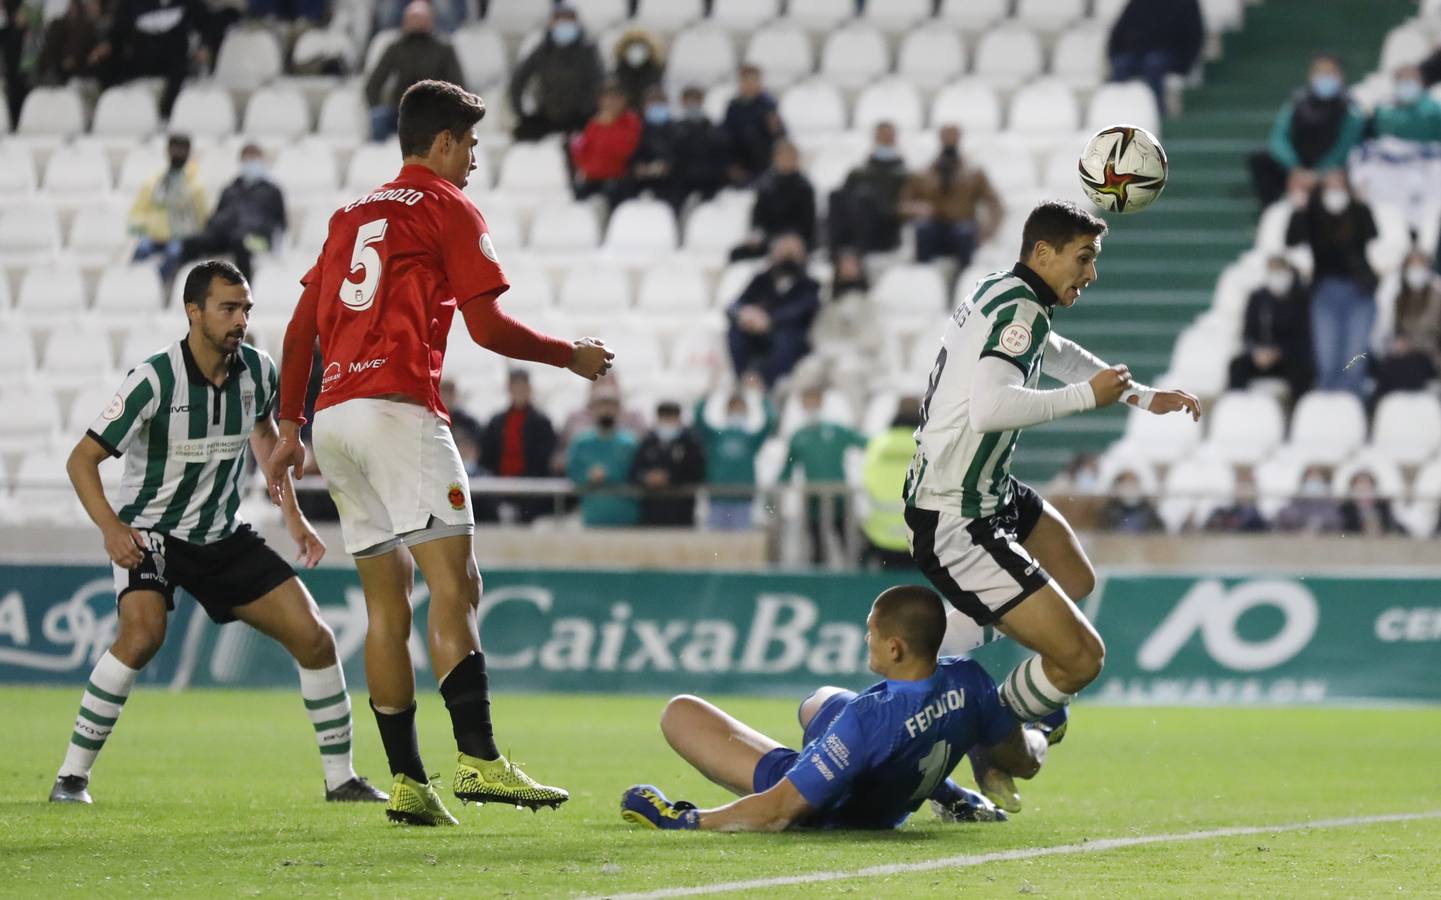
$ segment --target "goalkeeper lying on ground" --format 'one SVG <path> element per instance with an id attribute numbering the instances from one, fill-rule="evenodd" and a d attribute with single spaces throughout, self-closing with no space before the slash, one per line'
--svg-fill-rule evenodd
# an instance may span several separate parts
<path id="1" fill-rule="evenodd" d="M 741 796 L 736 802 L 705 811 L 683 801 L 672 803 L 653 785 L 636 785 L 622 795 L 621 816 L 631 823 L 655 828 L 733 831 L 779 831 L 791 827 L 896 828 L 928 798 L 944 820 L 992 821 L 1006 818 L 985 797 L 958 786 L 947 776 L 971 748 L 980 747 L 985 764 L 1022 779 L 1034 776 L 1045 759 L 1049 734 L 1059 740 L 1062 730 L 1048 731 L 1045 725 L 1025 727 L 999 702 L 995 683 L 978 662 L 962 657 L 936 658 L 947 615 L 940 597 L 928 587 L 904 586 L 887 589 L 875 601 L 866 622 L 870 669 L 886 679 L 860 694 L 833 687 L 820 688 L 803 701 L 798 712 L 805 740 L 800 752 L 785 747 L 695 696 L 679 696 L 670 701 L 661 718 L 662 731 L 673 748 L 707 778 Z"/>

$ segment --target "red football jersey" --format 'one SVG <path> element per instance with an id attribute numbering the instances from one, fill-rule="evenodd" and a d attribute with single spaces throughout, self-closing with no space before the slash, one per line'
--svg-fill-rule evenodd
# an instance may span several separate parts
<path id="1" fill-rule="evenodd" d="M 454 315 L 459 305 L 482 295 L 498 295 L 508 288 L 484 220 L 476 206 L 461 190 L 422 165 L 405 165 L 394 180 L 336 211 L 330 219 L 328 235 L 316 264 L 301 281 L 316 292 L 316 321 L 324 371 L 316 410 L 358 398 L 398 394 L 422 404 L 449 422 L 439 391 L 444 353 Z"/>

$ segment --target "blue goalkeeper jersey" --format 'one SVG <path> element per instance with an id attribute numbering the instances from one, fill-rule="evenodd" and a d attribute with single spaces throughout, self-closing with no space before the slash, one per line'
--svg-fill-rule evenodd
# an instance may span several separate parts
<path id="1" fill-rule="evenodd" d="M 1000 703 L 994 681 L 980 664 L 965 657 L 943 657 L 932 677 L 919 681 L 882 681 L 846 702 L 837 713 L 823 707 L 819 715 L 834 716 L 829 722 L 812 722 L 808 736 L 819 727 L 825 730 L 807 743 L 785 775 L 815 811 L 811 824 L 840 828 L 896 828 L 932 794 L 974 744 L 991 746 L 1005 741 L 1019 723 Z"/>

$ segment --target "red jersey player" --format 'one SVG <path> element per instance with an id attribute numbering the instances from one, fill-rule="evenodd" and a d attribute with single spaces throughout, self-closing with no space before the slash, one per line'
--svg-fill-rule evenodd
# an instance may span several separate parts
<path id="1" fill-rule="evenodd" d="M 395 179 L 335 212 L 317 264 L 302 279 L 304 290 L 286 333 L 280 383 L 280 438 L 267 467 L 277 497 L 287 466 L 300 473 L 305 453 L 298 437 L 314 342 L 320 340 L 324 370 L 313 430 L 315 455 L 339 512 L 346 550 L 354 556 L 369 610 L 365 660 L 371 702 L 395 780 L 387 816 L 414 825 L 456 824 L 427 778 L 415 732 L 414 672 L 410 655 L 412 560 L 419 564 L 430 590 L 428 636 L 431 661 L 453 724 L 459 755 L 453 790 L 459 799 L 554 807 L 568 799 L 567 791 L 538 784 L 499 754 L 492 731 L 488 682 L 474 618 L 482 586 L 471 547 L 474 520 L 466 475 L 438 392 L 446 341 L 457 308 L 475 342 L 504 356 L 564 367 L 591 381 L 608 371 L 614 356 L 599 340 L 564 341 L 537 333 L 502 313 L 498 299 L 508 286 L 482 215 L 461 190 L 474 167 L 475 126 L 486 113 L 483 100 L 450 83 L 424 80 L 409 88 L 400 102 L 398 132 L 404 165 Z"/>

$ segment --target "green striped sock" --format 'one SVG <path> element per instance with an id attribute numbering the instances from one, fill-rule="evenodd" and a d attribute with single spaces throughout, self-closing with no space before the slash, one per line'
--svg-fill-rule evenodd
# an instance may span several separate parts
<path id="1" fill-rule="evenodd" d="M 85 688 L 64 761 L 57 775 L 88 777 L 98 755 L 112 731 L 138 675 L 138 670 L 130 668 L 107 651 L 97 663 Z"/>
<path id="2" fill-rule="evenodd" d="M 352 765 L 352 728 L 350 699 L 346 691 L 343 671 L 338 663 L 323 669 L 299 669 L 301 692 L 306 710 L 315 732 L 328 789 L 333 789 L 355 777 Z"/>
<path id="3" fill-rule="evenodd" d="M 1000 689 L 1001 699 L 1020 720 L 1029 722 L 1038 720 L 1061 708 L 1071 700 L 1073 695 L 1064 693 L 1054 686 L 1044 673 L 1040 656 L 1034 656 L 1015 668 L 1003 682 Z"/>

